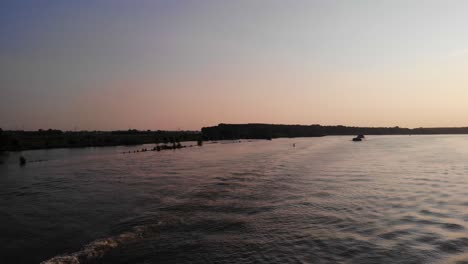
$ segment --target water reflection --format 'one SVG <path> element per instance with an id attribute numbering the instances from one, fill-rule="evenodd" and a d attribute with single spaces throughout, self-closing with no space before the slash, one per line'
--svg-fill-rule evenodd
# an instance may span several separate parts
<path id="1" fill-rule="evenodd" d="M 178 151 L 149 152 L 132 155 L 120 154 L 133 149 L 126 147 L 96 148 L 87 149 L 35 151 L 20 153 L 30 158 L 47 160 L 20 168 L 17 163 L 18 154 L 12 153 L 1 167 L 0 211 L 2 222 L 0 243 L 5 246 L 0 255 L 2 263 L 35 263 L 48 259 L 50 264 L 76 260 L 85 263 L 382 263 L 460 262 L 467 259 L 465 253 L 468 249 L 467 210 L 468 136 L 370 136 L 360 144 L 353 144 L 348 137 L 333 137 L 244 142 L 237 144 L 206 144 L 201 148 L 189 148 Z"/>

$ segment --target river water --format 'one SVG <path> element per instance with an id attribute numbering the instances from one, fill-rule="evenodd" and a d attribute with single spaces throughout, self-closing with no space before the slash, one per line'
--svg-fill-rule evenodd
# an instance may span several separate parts
<path id="1" fill-rule="evenodd" d="M 223 142 L 178 150 L 121 154 L 141 147 L 115 147 L 27 151 L 0 155 L 0 263 L 315 263 L 468 263 L 468 136 L 450 135 L 436 136 L 368 136 L 363 142 L 352 142 L 350 137 L 335 136 L 316 138 L 276 139 L 272 141 Z M 17 160 L 20 154 L 33 161 L 20 168 Z"/>

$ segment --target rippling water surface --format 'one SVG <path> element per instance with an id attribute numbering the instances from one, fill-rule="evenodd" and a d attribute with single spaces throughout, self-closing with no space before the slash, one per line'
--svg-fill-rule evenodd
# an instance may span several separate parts
<path id="1" fill-rule="evenodd" d="M 29 160 L 43 160 L 21 167 L 17 164 L 19 152 L 1 156 L 0 177 L 0 263 L 149 263 L 453 263 L 468 263 L 468 136 L 369 136 L 365 141 L 356 143 L 345 137 L 282 139 L 236 143 L 219 143 L 173 151 L 121 154 L 137 147 L 117 147 L 29 151 L 21 153 Z"/>

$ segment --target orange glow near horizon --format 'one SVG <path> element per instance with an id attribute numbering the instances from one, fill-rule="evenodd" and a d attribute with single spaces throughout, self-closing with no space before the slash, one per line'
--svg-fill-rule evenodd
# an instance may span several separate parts
<path id="1" fill-rule="evenodd" d="M 131 4 L 126 1 L 115 1 L 111 4 L 71 3 L 61 6 L 32 4 L 30 8 L 12 5 L 3 16 L 8 21 L 0 26 L 7 34 L 0 35 L 0 65 L 1 71 L 0 128 L 33 130 L 43 128 L 98 130 L 134 129 L 195 130 L 220 123 L 256 123 L 404 127 L 468 127 L 468 75 L 468 19 L 464 11 L 468 5 L 462 1 L 448 5 L 441 2 L 424 3 L 424 12 L 420 12 L 422 3 L 398 3 L 391 1 L 356 3 L 324 1 L 297 1 L 286 3 L 282 1 L 254 2 L 248 1 L 220 2 L 206 0 L 195 5 L 188 3 L 164 3 L 159 1 Z"/>

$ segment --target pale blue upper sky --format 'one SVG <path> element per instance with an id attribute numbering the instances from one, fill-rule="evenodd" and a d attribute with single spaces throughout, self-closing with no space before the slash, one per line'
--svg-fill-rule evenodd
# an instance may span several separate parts
<path id="1" fill-rule="evenodd" d="M 0 2 L 0 127 L 10 129 L 36 129 L 40 128 L 81 129 L 194 129 L 223 122 L 251 122 L 378 126 L 468 126 L 468 15 L 468 1 L 314 1 L 308 0 L 286 1 L 174 1 L 31 1 L 14 0 Z"/>

